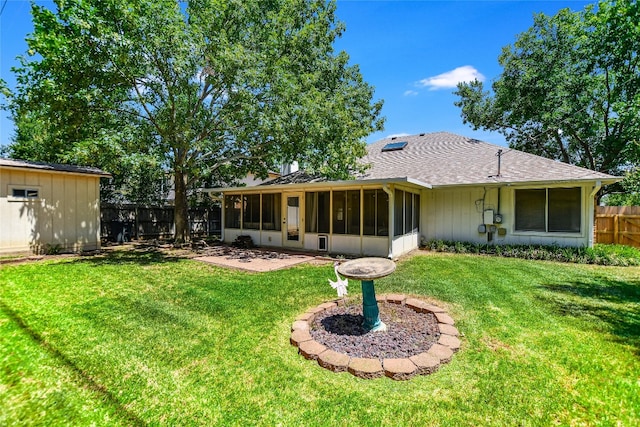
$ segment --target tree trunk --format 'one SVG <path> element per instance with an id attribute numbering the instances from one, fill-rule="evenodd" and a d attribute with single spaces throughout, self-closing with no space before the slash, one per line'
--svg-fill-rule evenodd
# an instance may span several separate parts
<path id="1" fill-rule="evenodd" d="M 190 240 L 188 217 L 187 184 L 187 173 L 177 169 L 174 171 L 175 199 L 174 212 L 175 234 L 175 243 L 184 243 Z"/>

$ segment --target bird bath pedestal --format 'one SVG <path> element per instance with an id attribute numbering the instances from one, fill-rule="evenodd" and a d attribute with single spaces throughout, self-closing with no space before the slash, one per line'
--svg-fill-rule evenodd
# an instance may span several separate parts
<path id="1" fill-rule="evenodd" d="M 338 273 L 350 279 L 361 281 L 363 297 L 363 305 L 364 327 L 371 331 L 385 331 L 388 327 L 380 320 L 378 304 L 375 295 L 374 283 L 373 280 L 384 277 L 392 273 L 396 267 L 394 262 L 387 258 L 361 258 L 345 262 L 338 267 Z"/>

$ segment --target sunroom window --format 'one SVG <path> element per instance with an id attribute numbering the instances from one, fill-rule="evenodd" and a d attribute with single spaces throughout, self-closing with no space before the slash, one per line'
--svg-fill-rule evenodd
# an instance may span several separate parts
<path id="1" fill-rule="evenodd" d="M 388 236 L 389 228 L 389 196 L 381 189 L 376 190 L 372 189 L 363 191 L 363 204 L 364 208 L 363 213 L 363 234 L 373 236 Z"/>
<path id="2" fill-rule="evenodd" d="M 228 195 L 224 197 L 225 205 L 225 228 L 233 228 L 240 229 L 241 211 L 240 195 Z"/>
<path id="3" fill-rule="evenodd" d="M 305 197 L 306 203 L 305 211 L 306 213 L 306 232 L 315 233 L 329 233 L 330 229 L 330 191 L 323 191 L 321 192 L 307 192 Z"/>
<path id="4" fill-rule="evenodd" d="M 345 234 L 360 235 L 360 190 L 350 190 L 348 191 L 333 191 L 333 234 Z"/>
<path id="5" fill-rule="evenodd" d="M 260 194 L 253 194 L 249 195 L 243 195 L 243 228 L 246 229 L 256 229 L 256 230 L 260 228 Z"/>
<path id="6" fill-rule="evenodd" d="M 262 194 L 262 230 L 281 231 L 281 217 L 280 213 L 281 209 L 281 196 L 278 192 L 274 194 Z"/>
<path id="7" fill-rule="evenodd" d="M 395 190 L 394 199 L 394 235 L 398 236 L 405 234 L 415 233 L 419 232 L 419 220 L 420 214 L 419 210 L 420 204 L 420 195 L 400 190 Z"/>

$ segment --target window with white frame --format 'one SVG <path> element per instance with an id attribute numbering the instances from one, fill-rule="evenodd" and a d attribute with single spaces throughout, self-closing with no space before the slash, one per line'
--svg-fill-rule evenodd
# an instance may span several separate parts
<path id="1" fill-rule="evenodd" d="M 281 231 L 281 196 L 278 192 L 273 194 L 262 194 L 262 230 Z"/>
<path id="2" fill-rule="evenodd" d="M 250 194 L 248 195 L 243 195 L 243 202 L 242 206 L 243 212 L 242 219 L 243 217 L 243 229 L 254 229 L 256 230 L 260 228 L 260 194 Z"/>
<path id="3" fill-rule="evenodd" d="M 238 195 L 227 195 L 224 197 L 225 221 L 225 228 L 230 228 L 239 229 L 241 225 L 241 197 Z"/>
<path id="4" fill-rule="evenodd" d="M 329 233 L 330 229 L 330 197 L 331 193 L 328 191 L 322 191 L 320 192 L 307 192 L 305 198 L 306 203 L 305 207 L 306 223 L 306 232 L 313 233 Z"/>
<path id="5" fill-rule="evenodd" d="M 394 196 L 394 235 L 399 236 L 404 234 L 419 233 L 420 203 L 420 197 L 418 194 L 396 189 Z"/>
<path id="6" fill-rule="evenodd" d="M 515 191 L 515 231 L 562 232 L 577 233 L 581 231 L 581 208 L 582 192 L 580 187 L 567 188 L 519 189 Z"/>
<path id="7" fill-rule="evenodd" d="M 8 199 L 10 201 L 19 201 L 34 200 L 39 199 L 39 188 L 35 187 L 17 186 L 9 186 Z"/>
<path id="8" fill-rule="evenodd" d="M 347 191 L 333 191 L 333 234 L 343 234 L 360 235 L 360 190 L 349 190 Z"/>
<path id="9" fill-rule="evenodd" d="M 373 236 L 388 236 L 389 230 L 389 197 L 387 193 L 380 189 L 363 190 L 363 234 Z"/>

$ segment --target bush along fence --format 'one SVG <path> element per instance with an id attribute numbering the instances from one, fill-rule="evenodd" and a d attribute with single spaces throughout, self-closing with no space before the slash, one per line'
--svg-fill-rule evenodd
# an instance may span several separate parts
<path id="1" fill-rule="evenodd" d="M 595 225 L 595 243 L 618 244 L 640 247 L 640 206 L 596 206 Z"/>
<path id="2" fill-rule="evenodd" d="M 640 266 L 640 250 L 632 247 L 621 245 L 596 245 L 592 248 L 584 247 L 571 247 L 536 245 L 497 245 L 437 240 L 432 240 L 425 243 L 420 249 L 441 252 L 486 255 L 535 260 L 539 260 L 589 264 L 624 266 Z"/>
<path id="3" fill-rule="evenodd" d="M 109 241 L 122 243 L 134 239 L 169 239 L 174 237 L 174 208 L 170 206 L 163 206 L 115 205 L 103 204 L 100 211 L 101 223 L 101 238 Z M 216 207 L 189 208 L 189 216 L 190 232 L 192 236 L 197 237 L 219 236 L 221 232 L 221 207 Z"/>

